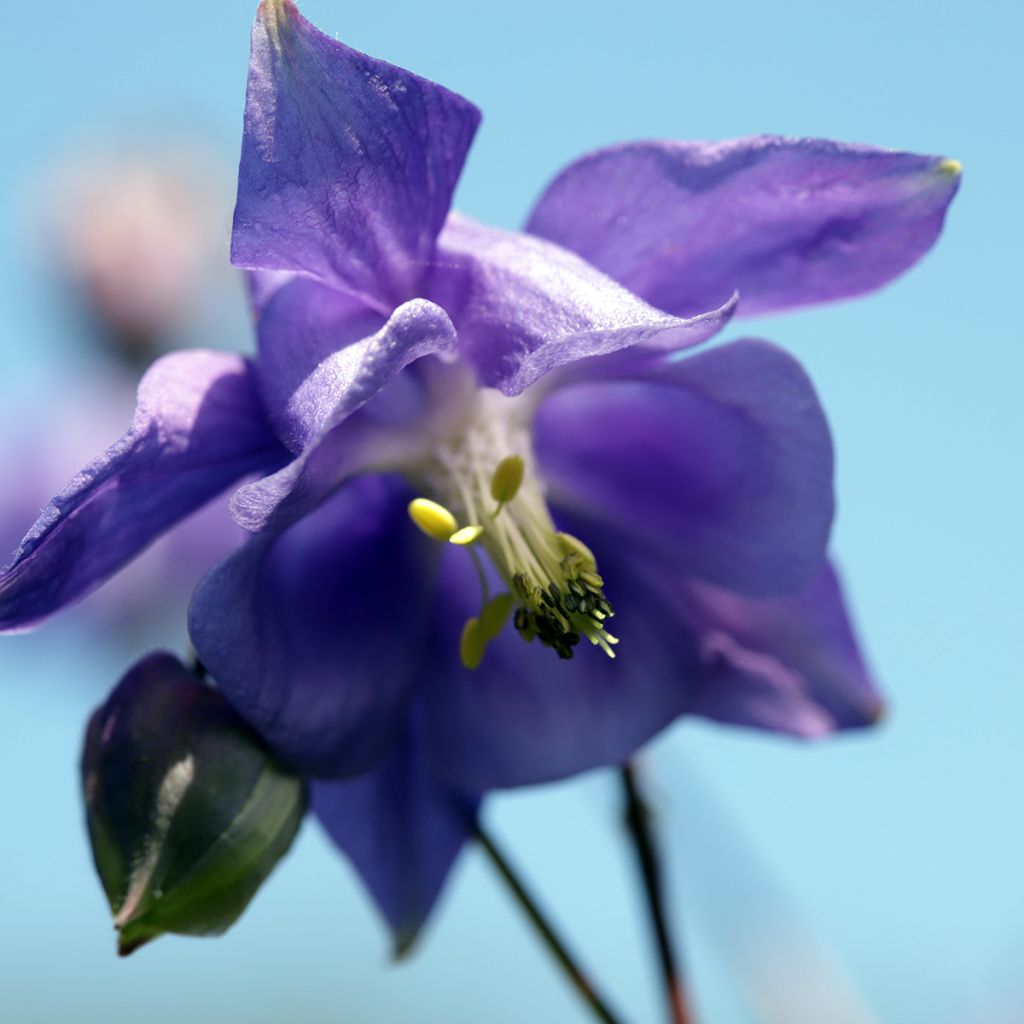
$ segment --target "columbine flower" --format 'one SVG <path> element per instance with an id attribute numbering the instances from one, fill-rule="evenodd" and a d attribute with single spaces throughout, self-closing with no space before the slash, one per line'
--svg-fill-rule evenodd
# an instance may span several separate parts
<path id="1" fill-rule="evenodd" d="M 764 311 L 856 294 L 881 285 L 919 258 L 935 239 L 958 179 L 950 161 L 813 140 L 758 138 L 723 144 L 642 143 L 599 152 L 568 168 L 543 195 L 524 234 L 494 229 L 448 212 L 452 193 L 480 115 L 459 95 L 323 37 L 285 0 L 264 0 L 255 23 L 232 251 L 235 263 L 250 269 L 260 345 L 256 360 L 203 351 L 166 357 L 144 379 L 133 430 L 58 497 L 19 549 L 0 589 L 0 619 L 8 628 L 41 618 L 90 589 L 174 521 L 247 474 L 265 474 L 235 493 L 232 511 L 256 535 L 206 577 L 191 605 L 191 637 L 223 693 L 291 766 L 323 781 L 314 786 L 314 809 L 360 868 L 390 922 L 406 937 L 426 914 L 464 837 L 466 802 L 489 788 L 546 781 L 621 760 L 682 713 L 808 736 L 873 722 L 880 703 L 858 654 L 825 551 L 833 511 L 831 443 L 810 381 L 792 358 L 764 341 L 735 341 L 680 360 L 674 355 L 711 337 L 735 311 Z"/>

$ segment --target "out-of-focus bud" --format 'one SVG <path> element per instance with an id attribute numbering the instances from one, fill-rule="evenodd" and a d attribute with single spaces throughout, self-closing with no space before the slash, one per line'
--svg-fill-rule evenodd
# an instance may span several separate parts
<path id="1" fill-rule="evenodd" d="M 88 826 L 95 863 L 112 909 L 119 934 L 119 954 L 126 955 L 163 933 L 210 935 L 223 933 L 237 918 L 295 838 L 308 801 L 304 781 L 286 772 L 226 701 L 168 653 L 155 653 L 138 662 L 121 680 L 105 704 L 96 711 L 88 726 L 81 765 Z"/>
<path id="2" fill-rule="evenodd" d="M 234 280 L 223 271 L 228 226 L 221 212 L 230 205 L 229 179 L 216 159 L 199 144 L 184 142 L 161 150 L 112 144 L 93 151 L 68 154 L 46 181 L 42 198 L 49 245 L 45 256 L 70 294 L 90 317 L 102 343 L 132 363 L 144 368 L 162 349 L 181 341 L 180 332 L 192 337 L 207 311 L 202 308 L 219 291 L 231 290 Z"/>

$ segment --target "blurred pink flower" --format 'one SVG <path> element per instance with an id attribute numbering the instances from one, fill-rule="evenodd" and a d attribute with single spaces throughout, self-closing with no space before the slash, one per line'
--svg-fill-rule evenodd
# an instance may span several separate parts
<path id="1" fill-rule="evenodd" d="M 230 179 L 210 153 L 197 144 L 185 143 L 157 152 L 112 148 L 64 158 L 53 174 L 43 176 L 32 219 L 42 224 L 44 270 L 57 290 L 56 302 L 71 300 L 72 358 L 61 358 L 56 371 L 46 374 L 46 384 L 63 398 L 41 410 L 29 395 L 7 394 L 0 441 L 0 564 L 5 561 L 57 489 L 98 451 L 118 437 L 134 409 L 136 385 L 142 369 L 177 342 L 203 343 L 231 341 L 216 324 L 217 313 L 233 301 L 240 328 L 244 328 L 242 291 L 233 272 L 225 271 Z M 110 635 L 133 634 L 146 624 L 173 615 L 181 622 L 190 594 L 205 570 L 239 544 L 244 535 L 222 506 L 214 505 L 156 542 L 145 556 L 101 590 L 86 612 L 90 628 L 100 627 Z M 33 438 L 30 446 L 22 444 L 27 433 Z"/>

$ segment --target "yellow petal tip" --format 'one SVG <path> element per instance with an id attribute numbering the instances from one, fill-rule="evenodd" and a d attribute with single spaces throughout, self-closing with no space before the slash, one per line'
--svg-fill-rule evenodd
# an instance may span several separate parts
<path id="1" fill-rule="evenodd" d="M 282 32 L 289 29 L 291 25 L 290 19 L 299 15 L 293 0 L 261 0 L 257 13 L 258 20 L 263 26 L 271 43 L 275 49 L 280 50 L 282 46 Z"/>
<path id="2" fill-rule="evenodd" d="M 938 166 L 939 172 L 952 177 L 957 177 L 962 173 L 963 167 L 961 163 L 954 159 L 947 158 L 941 161 Z"/>

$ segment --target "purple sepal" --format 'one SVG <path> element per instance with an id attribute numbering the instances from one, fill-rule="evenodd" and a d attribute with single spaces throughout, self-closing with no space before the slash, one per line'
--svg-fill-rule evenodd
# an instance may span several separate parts
<path id="1" fill-rule="evenodd" d="M 564 170 L 545 191 L 530 217 L 527 230 L 573 250 L 656 307 L 684 317 L 722 304 L 735 291 L 740 292 L 740 314 L 761 313 L 853 296 L 876 289 L 913 265 L 937 241 L 947 209 L 959 185 L 959 166 L 952 160 L 818 139 L 758 136 L 721 143 L 654 141 L 620 145 L 588 154 Z"/>
<path id="2" fill-rule="evenodd" d="M 251 365 L 238 355 L 193 349 L 165 356 L 148 371 L 139 386 L 137 411 L 130 432 L 74 478 L 41 515 L 0 576 L 0 630 L 25 628 L 89 593 L 141 551 L 162 532 L 249 473 L 276 469 L 287 454 L 273 435 L 264 416 Z"/>
<path id="3" fill-rule="evenodd" d="M 441 783 L 429 762 L 424 747 L 419 713 L 411 715 L 404 734 L 378 769 L 350 781 L 314 783 L 311 807 L 334 842 L 345 852 L 362 878 L 393 933 L 396 957 L 408 952 L 436 902 L 449 872 L 474 824 L 479 800 Z"/>
<path id="4" fill-rule="evenodd" d="M 789 597 L 758 601 L 700 583 L 687 587 L 685 614 L 700 632 L 706 675 L 691 712 L 723 722 L 808 737 L 824 736 L 841 729 L 861 728 L 875 724 L 884 712 L 881 698 L 859 651 L 838 579 L 833 568 L 827 565 L 804 591 Z"/>
<path id="5" fill-rule="evenodd" d="M 236 211 L 232 239 L 232 262 L 241 267 L 303 272 L 355 293 L 384 313 L 415 294 L 434 253 L 434 244 L 449 209 L 452 193 L 481 115 L 467 100 L 425 79 L 354 50 L 316 30 L 289 0 L 263 0 L 254 23 Z"/>

